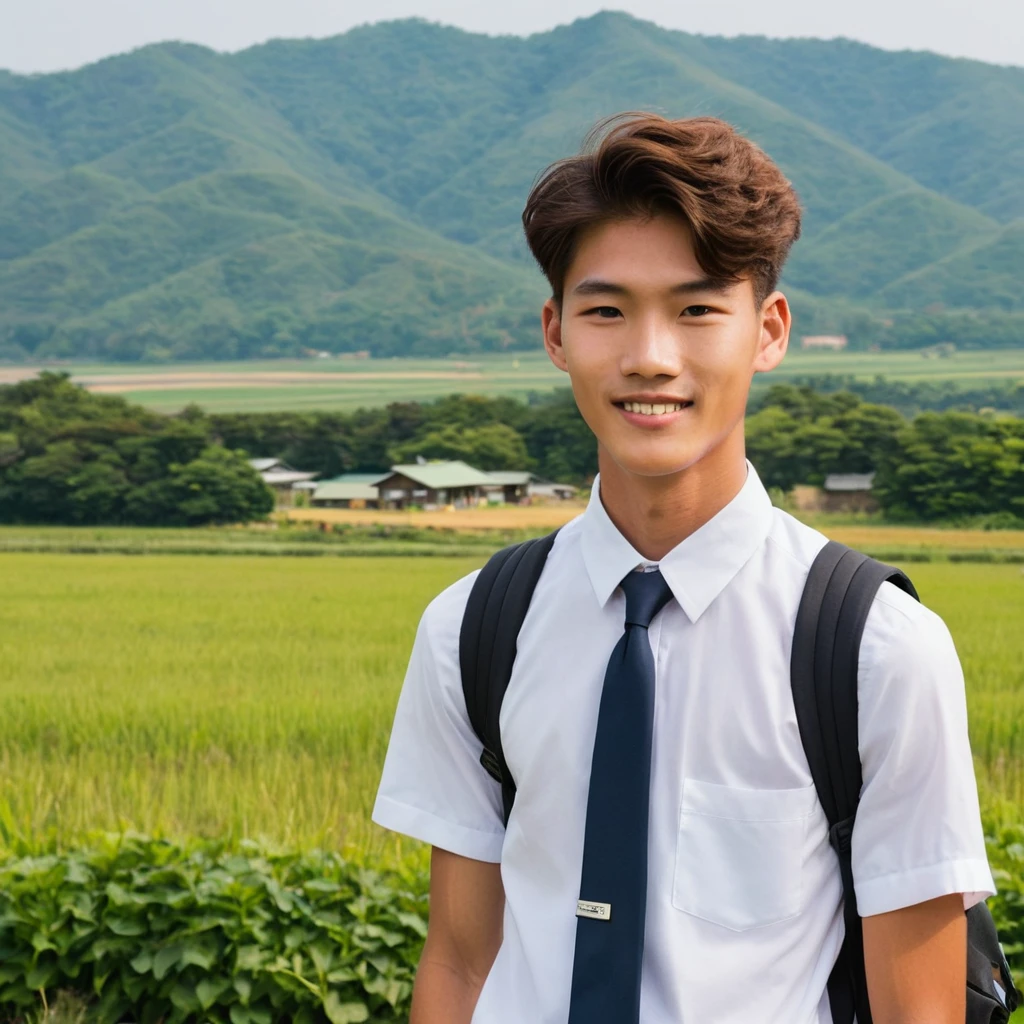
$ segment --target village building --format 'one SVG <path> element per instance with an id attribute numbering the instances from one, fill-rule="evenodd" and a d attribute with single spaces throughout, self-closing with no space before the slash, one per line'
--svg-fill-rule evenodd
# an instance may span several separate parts
<path id="1" fill-rule="evenodd" d="M 830 474 L 826 476 L 823 489 L 824 495 L 823 510 L 833 512 L 873 512 L 880 507 L 872 492 L 873 483 L 875 472 L 861 474 Z"/>
<path id="2" fill-rule="evenodd" d="M 389 474 L 377 472 L 368 474 L 352 473 L 346 474 L 327 480 L 318 482 L 310 503 L 315 507 L 365 509 L 379 507 L 379 493 L 376 485 Z"/>
<path id="3" fill-rule="evenodd" d="M 803 512 L 876 512 L 880 506 L 872 491 L 875 472 L 860 474 L 827 474 L 823 487 L 800 485 L 793 488 L 791 499 L 796 510 Z"/>
<path id="4" fill-rule="evenodd" d="M 446 506 L 462 507 L 480 503 L 485 488 L 495 483 L 488 474 L 458 460 L 393 466 L 391 473 L 378 482 L 377 487 L 381 508 L 401 509 L 411 506 Z"/>
<path id="5" fill-rule="evenodd" d="M 278 458 L 256 458 L 248 460 L 250 465 L 257 471 L 267 486 L 274 492 L 276 505 L 281 506 L 289 506 L 305 500 L 305 496 L 315 489 L 315 480 L 317 473 L 296 470 Z"/>
<path id="6" fill-rule="evenodd" d="M 493 471 L 486 474 L 494 483 L 484 486 L 484 490 L 489 502 L 495 503 L 518 504 L 528 499 L 529 488 L 536 480 L 535 475 L 527 471 Z"/>
<path id="7" fill-rule="evenodd" d="M 578 487 L 568 484 L 537 480 L 529 484 L 527 493 L 531 502 L 538 501 L 561 501 L 570 500 L 576 497 L 578 493 Z"/>

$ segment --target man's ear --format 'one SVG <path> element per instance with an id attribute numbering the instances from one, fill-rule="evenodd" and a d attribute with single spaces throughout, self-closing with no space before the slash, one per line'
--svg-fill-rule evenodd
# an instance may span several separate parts
<path id="1" fill-rule="evenodd" d="M 766 372 L 778 367 L 787 351 L 792 323 L 792 314 L 786 298 L 781 292 L 776 291 L 767 297 L 762 307 L 760 335 L 753 368 L 755 372 Z"/>
<path id="2" fill-rule="evenodd" d="M 562 342 L 561 313 L 559 307 L 554 298 L 549 298 L 544 304 L 542 311 L 542 324 L 545 349 L 554 366 L 565 372 L 569 372 Z"/>

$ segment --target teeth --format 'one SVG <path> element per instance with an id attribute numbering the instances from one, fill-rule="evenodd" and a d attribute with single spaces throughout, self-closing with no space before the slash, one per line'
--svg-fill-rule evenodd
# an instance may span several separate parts
<path id="1" fill-rule="evenodd" d="M 638 413 L 644 415 L 661 415 L 672 412 L 678 411 L 682 409 L 682 403 L 653 403 L 624 402 L 623 406 L 626 411 L 633 413 Z"/>

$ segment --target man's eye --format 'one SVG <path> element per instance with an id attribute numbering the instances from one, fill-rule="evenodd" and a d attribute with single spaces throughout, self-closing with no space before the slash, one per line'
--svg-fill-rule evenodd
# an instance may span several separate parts
<path id="1" fill-rule="evenodd" d="M 609 306 L 598 306 L 586 311 L 588 315 L 593 314 L 601 318 L 610 319 L 615 318 L 621 315 L 619 310 L 615 307 Z"/>
<path id="2" fill-rule="evenodd" d="M 682 315 L 690 317 L 701 317 L 706 315 L 712 311 L 711 307 L 700 305 L 693 305 L 688 307 L 684 310 Z"/>

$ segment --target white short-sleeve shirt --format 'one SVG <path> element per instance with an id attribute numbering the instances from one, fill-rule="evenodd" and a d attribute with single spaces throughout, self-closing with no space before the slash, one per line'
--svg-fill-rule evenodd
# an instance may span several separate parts
<path id="1" fill-rule="evenodd" d="M 830 1024 L 826 984 L 843 936 L 840 875 L 800 740 L 790 686 L 790 652 L 796 613 L 808 569 L 827 538 L 773 507 L 753 468 L 734 501 L 659 562 L 674 596 L 648 631 L 657 666 L 649 833 L 649 882 L 640 1015 L 641 1024 L 748 1024 L 752 1021 Z M 461 620 L 474 576 L 459 581 L 433 601 L 422 618 L 398 708 L 374 814 L 376 823 L 466 857 L 500 863 L 506 898 L 503 941 L 473 1016 L 474 1024 L 564 1024 L 568 1014 L 590 767 L 601 690 L 608 657 L 623 631 L 624 599 L 617 583 L 643 560 L 610 521 L 595 486 L 587 511 L 559 532 L 519 637 L 518 655 L 500 717 L 504 752 L 518 787 L 508 828 L 503 828 L 500 788 L 479 765 L 481 745 L 469 725 L 462 692 L 458 648 Z M 985 853 L 967 726 L 963 677 L 953 642 L 941 619 L 890 584 L 883 585 L 871 609 L 862 642 L 859 675 L 859 724 L 864 783 L 853 841 L 853 868 L 860 912 L 872 916 L 956 892 L 970 905 L 995 891 Z"/>

